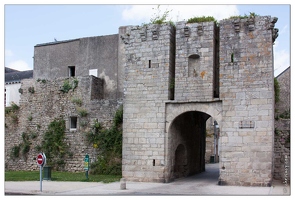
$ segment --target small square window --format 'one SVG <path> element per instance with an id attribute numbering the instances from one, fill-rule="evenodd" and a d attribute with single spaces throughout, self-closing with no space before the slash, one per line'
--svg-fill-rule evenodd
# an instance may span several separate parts
<path id="1" fill-rule="evenodd" d="M 69 69 L 69 77 L 75 77 L 75 66 L 70 66 L 68 67 Z"/>
<path id="2" fill-rule="evenodd" d="M 77 128 L 77 117 L 70 117 L 70 130 L 76 130 Z"/>

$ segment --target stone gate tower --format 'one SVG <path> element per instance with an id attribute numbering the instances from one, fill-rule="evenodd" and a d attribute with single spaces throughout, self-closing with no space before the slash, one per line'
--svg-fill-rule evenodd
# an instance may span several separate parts
<path id="1" fill-rule="evenodd" d="M 175 27 L 171 25 L 156 25 L 120 27 L 119 33 L 121 38 L 119 46 L 120 58 L 125 70 L 123 74 L 124 86 L 123 164 L 122 169 L 124 177 L 132 181 L 168 182 L 177 178 L 204 171 L 205 167 L 204 157 L 205 153 L 206 120 L 211 116 L 219 123 L 221 144 L 220 150 L 220 182 L 232 185 L 259 185 L 266 186 L 271 184 L 272 178 L 274 118 L 273 81 L 273 43 L 277 35 L 277 29 L 273 28 L 277 19 L 269 16 L 256 16 L 245 19 L 232 19 L 222 20 L 218 26 L 213 22 L 194 23 L 178 22 Z"/>
<path id="2" fill-rule="evenodd" d="M 274 109 L 273 44 L 277 36 L 277 29 L 274 28 L 277 18 L 268 17 L 258 17 L 238 20 L 224 20 L 220 22 L 220 99 L 222 99 L 222 126 L 221 131 L 222 155 L 220 165 L 220 179 L 231 184 L 238 185 L 257 185 L 265 186 L 271 184 L 272 179 L 273 159 L 274 121 Z"/>

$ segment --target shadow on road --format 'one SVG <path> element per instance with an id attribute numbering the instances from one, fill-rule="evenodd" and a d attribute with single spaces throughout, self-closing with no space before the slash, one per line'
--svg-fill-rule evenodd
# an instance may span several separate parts
<path id="1" fill-rule="evenodd" d="M 198 174 L 193 175 L 188 177 L 177 179 L 173 182 L 176 184 L 182 184 L 185 182 L 195 182 L 196 184 L 200 183 L 205 184 L 218 184 L 219 174 L 219 163 L 214 163 L 212 164 L 206 164 L 205 167 L 205 171 Z"/>

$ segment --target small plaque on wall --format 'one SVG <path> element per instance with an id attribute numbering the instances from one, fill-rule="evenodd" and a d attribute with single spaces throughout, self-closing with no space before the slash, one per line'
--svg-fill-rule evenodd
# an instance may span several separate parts
<path id="1" fill-rule="evenodd" d="M 253 121 L 240 121 L 239 123 L 239 127 L 240 129 L 249 128 L 254 128 L 255 126 L 255 122 Z"/>

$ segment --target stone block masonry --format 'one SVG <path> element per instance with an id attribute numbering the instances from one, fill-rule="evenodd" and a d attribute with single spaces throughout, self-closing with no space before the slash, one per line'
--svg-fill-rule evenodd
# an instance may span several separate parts
<path id="1" fill-rule="evenodd" d="M 278 34 L 274 26 L 277 18 L 255 16 L 244 19 L 232 19 L 222 20 L 218 27 L 212 22 L 195 23 L 177 22 L 175 28 L 169 25 L 128 26 L 122 31 L 121 42 L 124 46 L 125 64 L 123 150 L 123 177 L 135 181 L 148 181 L 169 182 L 175 178 L 203 171 L 205 166 L 205 139 L 206 129 L 204 124 L 209 117 L 217 119 L 220 129 L 220 182 L 232 185 L 267 186 L 271 185 L 273 169 L 274 107 L 273 94 L 273 43 Z M 180 111 L 170 110 L 170 104 Z M 186 103 L 190 103 L 191 110 L 187 110 Z M 171 118 L 171 112 L 179 113 Z"/>
<path id="2" fill-rule="evenodd" d="M 125 69 L 124 113 L 123 134 L 123 156 L 122 165 L 123 176 L 129 180 L 138 181 L 147 181 L 164 182 L 164 153 L 165 101 L 173 98 L 173 94 L 170 83 L 174 74 L 174 67 L 171 63 L 175 62 L 170 53 L 174 51 L 175 29 L 171 26 L 149 25 L 147 26 L 131 26 L 126 29 L 129 43 L 125 45 L 125 54 L 126 58 Z"/>
<path id="3" fill-rule="evenodd" d="M 270 16 L 262 17 L 255 16 L 254 18 L 231 20 L 222 20 L 220 23 L 220 98 L 223 103 L 223 124 L 221 130 L 221 136 L 222 140 L 220 164 L 223 168 L 220 172 L 220 179 L 231 185 L 239 185 L 266 186 L 271 185 L 272 178 L 274 125 L 274 108 L 273 65 L 273 36 L 272 38 L 273 29 L 269 28 L 272 20 Z M 254 22 L 254 27 L 250 28 L 249 21 Z M 235 29 L 234 26 L 239 26 L 239 29 Z"/>
<path id="4" fill-rule="evenodd" d="M 177 72 L 175 76 L 175 99 L 187 101 L 192 100 L 207 101 L 211 101 L 213 97 L 214 81 L 213 82 L 214 75 L 215 59 L 215 51 L 218 51 L 215 47 L 216 30 L 217 30 L 216 24 L 213 22 L 193 23 L 179 22 L 176 25 L 176 65 L 175 67 Z"/>
<path id="5" fill-rule="evenodd" d="M 88 143 L 85 136 L 86 132 L 91 130 L 91 126 L 96 120 L 102 123 L 105 128 L 111 125 L 114 114 L 121 103 L 119 99 L 114 100 L 106 99 L 101 99 L 103 93 L 102 80 L 92 76 L 84 76 L 86 77 L 66 78 L 60 78 L 53 80 L 40 79 L 39 81 L 31 79 L 24 80 L 21 87 L 23 91 L 20 103 L 20 109 L 17 114 L 18 119 L 17 123 L 13 122 L 9 116 L 5 118 L 6 127 L 5 132 L 5 167 L 9 170 L 39 170 L 35 159 L 39 152 L 35 149 L 41 142 L 49 124 L 56 118 L 62 117 L 66 123 L 66 143 L 70 146 L 69 151 L 73 155 L 65 157 L 65 170 L 73 172 L 82 171 L 84 166 L 83 160 L 86 153 L 88 153 L 92 162 L 96 160 L 97 155 L 99 152 Z M 29 134 L 30 138 L 30 150 L 26 155 L 22 155 L 21 150 L 19 157 L 15 158 L 11 154 L 13 147 L 19 145 L 23 142 L 22 135 L 24 132 Z M 67 93 L 62 92 L 61 89 L 65 81 L 69 81 L 69 83 L 73 83 L 73 79 L 78 81 L 77 88 L 69 90 Z M 71 120 L 72 116 L 77 118 L 74 128 Z M 83 117 L 80 112 L 82 109 L 86 111 L 87 115 Z M 34 92 L 29 92 L 29 88 L 34 88 Z"/>

